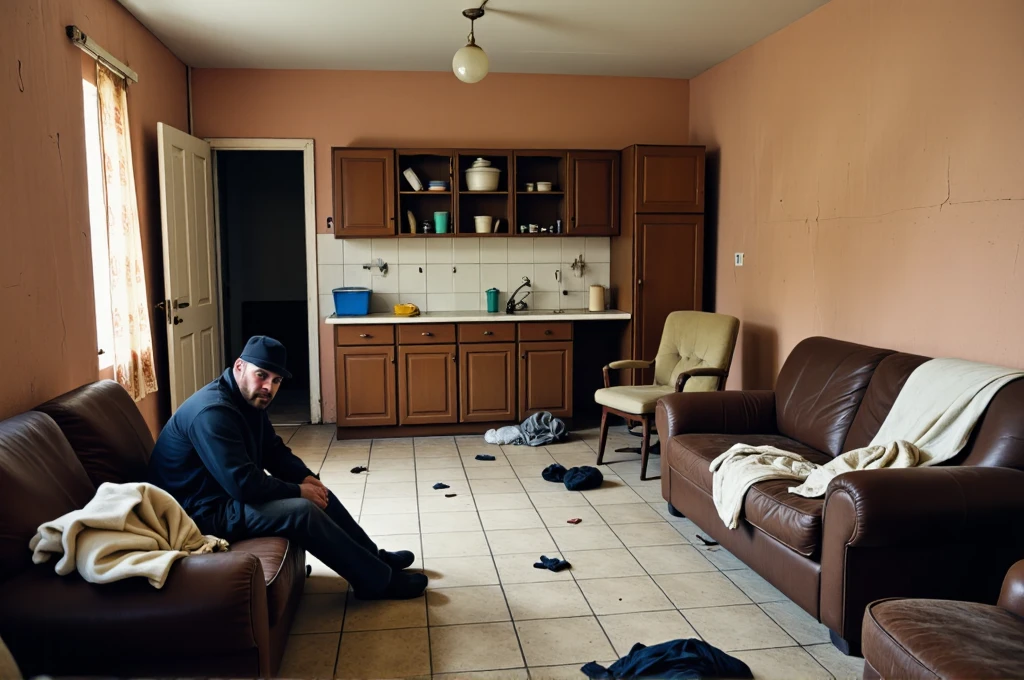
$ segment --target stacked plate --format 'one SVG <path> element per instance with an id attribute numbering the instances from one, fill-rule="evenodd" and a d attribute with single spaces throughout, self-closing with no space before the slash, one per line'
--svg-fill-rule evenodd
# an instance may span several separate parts
<path id="1" fill-rule="evenodd" d="M 448 188 L 448 183 L 445 181 L 429 181 L 428 191 L 446 191 Z"/>

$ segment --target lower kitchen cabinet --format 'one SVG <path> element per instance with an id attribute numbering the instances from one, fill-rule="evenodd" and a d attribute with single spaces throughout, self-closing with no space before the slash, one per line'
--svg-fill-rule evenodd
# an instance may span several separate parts
<path id="1" fill-rule="evenodd" d="M 515 380 L 515 343 L 478 344 L 460 344 L 460 422 L 512 421 L 516 419 Z"/>
<path id="2" fill-rule="evenodd" d="M 457 394 L 458 390 L 456 352 L 456 345 L 423 345 L 399 346 L 398 404 L 400 425 L 450 424 L 458 422 Z"/>
<path id="3" fill-rule="evenodd" d="M 519 347 L 520 360 L 519 371 L 519 416 L 521 420 L 539 411 L 547 411 L 556 417 L 567 418 L 572 416 L 573 358 L 572 341 L 561 342 L 520 342 Z"/>
<path id="4" fill-rule="evenodd" d="M 378 346 L 346 346 L 336 348 L 337 421 L 339 426 L 355 427 L 396 425 L 395 400 L 395 348 L 390 345 Z"/>

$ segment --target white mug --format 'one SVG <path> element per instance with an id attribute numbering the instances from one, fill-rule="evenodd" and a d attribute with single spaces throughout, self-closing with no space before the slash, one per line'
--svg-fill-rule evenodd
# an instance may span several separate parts
<path id="1" fill-rule="evenodd" d="M 475 230 L 476 233 L 491 233 L 493 217 L 491 216 L 474 216 Z"/>

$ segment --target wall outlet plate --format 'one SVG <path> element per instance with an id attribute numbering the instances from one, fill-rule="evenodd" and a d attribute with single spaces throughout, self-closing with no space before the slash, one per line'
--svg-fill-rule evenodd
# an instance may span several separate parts
<path id="1" fill-rule="evenodd" d="M 739 267 L 744 266 L 744 253 L 738 253 L 740 252 L 734 254 L 734 266 Z"/>

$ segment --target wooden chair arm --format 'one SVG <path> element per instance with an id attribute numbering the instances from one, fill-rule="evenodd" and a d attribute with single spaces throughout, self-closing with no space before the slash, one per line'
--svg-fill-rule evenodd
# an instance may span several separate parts
<path id="1" fill-rule="evenodd" d="M 676 380 L 675 387 L 676 392 L 682 392 L 686 382 L 692 377 L 719 377 L 719 391 L 723 386 L 728 375 L 728 371 L 724 369 L 711 367 L 699 367 L 687 370 L 679 374 Z"/>
<path id="2" fill-rule="evenodd" d="M 654 361 L 630 360 L 620 360 L 612 362 L 603 368 L 604 386 L 606 388 L 611 387 L 610 374 L 609 370 L 638 369 L 645 369 L 653 365 Z"/>

